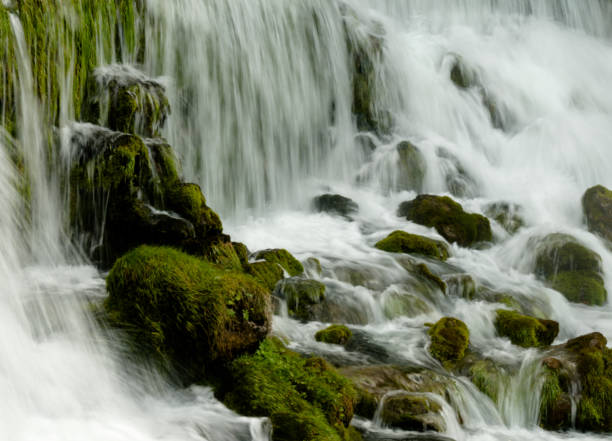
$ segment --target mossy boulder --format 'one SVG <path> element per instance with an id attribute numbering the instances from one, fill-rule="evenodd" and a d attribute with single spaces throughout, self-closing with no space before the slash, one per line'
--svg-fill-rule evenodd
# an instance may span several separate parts
<path id="1" fill-rule="evenodd" d="M 487 216 L 494 220 L 499 224 L 510 234 L 515 234 L 518 230 L 524 226 L 524 221 L 521 207 L 516 204 L 504 202 L 498 202 L 487 205 L 484 210 L 484 211 Z"/>
<path id="2" fill-rule="evenodd" d="M 148 78 L 141 72 L 130 66 L 124 65 L 114 65 L 99 68 L 94 72 L 90 80 L 83 113 L 84 119 L 89 122 L 102 125 L 119 132 L 135 134 L 151 138 L 160 136 L 161 131 L 170 112 L 170 106 L 166 96 L 164 86 L 152 79 Z"/>
<path id="3" fill-rule="evenodd" d="M 393 232 L 383 239 L 375 244 L 375 247 L 381 250 L 389 252 L 411 254 L 413 253 L 420 254 L 440 260 L 447 260 L 449 253 L 447 246 L 442 242 L 422 236 L 408 233 L 399 230 Z"/>
<path id="4" fill-rule="evenodd" d="M 281 280 L 276 285 L 274 292 L 275 296 L 285 300 L 287 304 L 289 315 L 300 320 L 306 320 L 310 319 L 310 306 L 321 303 L 325 298 L 325 291 L 326 289 L 324 284 L 315 280 L 295 277 Z"/>
<path id="5" fill-rule="evenodd" d="M 500 392 L 505 381 L 509 378 L 507 372 L 491 359 L 481 359 L 469 365 L 466 374 L 477 388 L 491 399 L 494 403 L 498 402 Z"/>
<path id="6" fill-rule="evenodd" d="M 427 431 L 444 432 L 446 429 L 446 425 L 441 414 L 442 406 L 429 396 L 402 393 L 398 393 L 384 399 L 382 407 L 381 418 L 383 424 L 392 427 L 404 430 L 419 431 Z"/>
<path id="7" fill-rule="evenodd" d="M 266 261 L 260 261 L 247 264 L 246 272 L 252 275 L 257 280 L 265 286 L 272 292 L 275 289 L 276 283 L 284 278 L 284 273 L 283 268 L 278 265 L 278 264 Z"/>
<path id="8" fill-rule="evenodd" d="M 595 252 L 580 243 L 570 235 L 555 233 L 544 237 L 537 246 L 537 251 L 535 265 L 535 272 L 538 277 L 548 282 L 551 287 L 561 293 L 572 302 L 594 305 L 601 305 L 605 303 L 607 295 L 602 275 L 602 264 L 601 257 Z"/>
<path id="9" fill-rule="evenodd" d="M 398 215 L 416 223 L 430 227 L 434 227 L 438 233 L 451 243 L 455 242 L 462 246 L 470 246 L 478 242 L 489 241 L 493 240 L 489 220 L 480 214 L 468 213 L 463 210 L 462 206 L 448 197 L 429 195 L 419 195 L 416 199 L 399 204 Z"/>
<path id="10" fill-rule="evenodd" d="M 342 441 L 348 437 L 347 428 L 352 418 L 357 395 L 350 382 L 339 374 L 330 364 L 319 358 L 305 358 L 287 349 L 277 339 L 267 339 L 261 345 L 258 351 L 253 355 L 244 356 L 234 361 L 230 366 L 226 388 L 221 395 L 225 404 L 242 414 L 253 416 L 269 416 L 273 428 L 272 441 Z"/>
<path id="11" fill-rule="evenodd" d="M 395 190 L 400 191 L 411 190 L 419 193 L 422 191 L 426 170 L 426 161 L 421 151 L 414 145 L 408 141 L 403 141 L 397 144 L 396 149 L 398 156 L 398 173 L 397 180 L 395 184 Z"/>
<path id="12" fill-rule="evenodd" d="M 347 327 L 343 325 L 331 325 L 329 327 L 319 331 L 315 335 L 316 341 L 332 344 L 344 345 L 349 341 L 352 336 L 352 331 Z"/>
<path id="13" fill-rule="evenodd" d="M 338 194 L 324 194 L 313 198 L 313 205 L 316 212 L 325 212 L 349 218 L 351 214 L 356 213 L 359 209 L 359 205 L 351 199 Z"/>
<path id="14" fill-rule="evenodd" d="M 558 322 L 550 320 L 540 319 L 518 313 L 518 312 L 500 309 L 496 311 L 495 326 L 497 333 L 501 336 L 508 337 L 513 344 L 523 347 L 539 347 L 551 345 L 559 331 L 559 326 Z"/>
<path id="15" fill-rule="evenodd" d="M 577 430 L 596 432 L 612 432 L 612 350 L 607 347 L 607 339 L 601 334 L 596 332 L 572 339 L 563 344 L 552 348 L 550 356 L 542 362 L 545 364 L 540 412 L 540 424 L 546 428 L 556 430 L 571 428 L 572 418 L 572 397 L 577 403 L 575 418 L 575 426 Z M 578 385 L 579 395 L 575 395 L 575 385 Z"/>
<path id="16" fill-rule="evenodd" d="M 300 276 L 304 271 L 303 265 L 292 255 L 286 249 L 266 249 L 254 253 L 251 258 L 255 260 L 263 260 L 280 265 L 291 277 Z"/>
<path id="17" fill-rule="evenodd" d="M 456 362 L 462 359 L 469 344 L 469 331 L 465 323 L 458 319 L 451 317 L 444 317 L 434 324 L 428 331 L 431 340 L 429 350 L 431 355 L 445 365 Z"/>
<path id="18" fill-rule="evenodd" d="M 612 244 L 612 191 L 600 185 L 587 189 L 583 196 L 582 201 L 582 205 L 588 228 L 591 232 L 598 235 Z"/>
<path id="19" fill-rule="evenodd" d="M 254 351 L 269 332 L 271 325 L 271 305 L 269 292 L 250 276 L 242 273 L 224 270 L 213 264 L 171 248 L 142 246 L 131 251 L 116 261 L 107 278 L 107 288 L 109 295 L 105 303 L 111 322 L 124 328 L 133 336 L 135 341 L 171 363 L 178 371 L 184 371 L 189 378 L 200 378 L 209 367 L 230 361 L 240 355 Z"/>

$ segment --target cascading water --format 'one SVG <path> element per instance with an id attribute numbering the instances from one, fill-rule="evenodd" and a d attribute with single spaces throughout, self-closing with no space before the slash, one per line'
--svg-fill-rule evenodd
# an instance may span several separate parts
<path id="1" fill-rule="evenodd" d="M 283 314 L 275 317 L 274 332 L 290 339 L 292 348 L 305 353 L 318 353 L 347 364 L 387 363 L 431 369 L 446 378 L 450 404 L 441 403 L 447 435 L 457 440 L 512 440 L 605 439 L 591 434 L 545 432 L 537 427 L 541 384 L 541 354 L 515 346 L 496 335 L 493 319 L 500 304 L 467 299 L 459 293 L 443 296 L 435 285 L 418 288 L 405 269 L 412 264 L 373 248 L 373 244 L 398 229 L 441 239 L 433 230 L 396 217 L 397 205 L 417 195 L 401 181 L 399 141 L 417 144 L 424 157 L 423 193 L 451 194 L 469 211 L 484 213 L 493 202 L 519 206 L 524 225 L 513 236 L 494 223 L 495 245 L 482 250 L 452 246 L 448 264 L 426 263 L 447 281 L 469 273 L 478 287 L 493 289 L 562 324 L 556 342 L 597 330 L 612 339 L 611 303 L 596 308 L 574 304 L 532 275 L 537 238 L 556 232 L 568 233 L 600 255 L 606 287 L 612 287 L 612 252 L 583 226 L 580 198 L 587 188 L 598 183 L 612 188 L 612 153 L 607 145 L 612 137 L 612 95 L 607 80 L 612 77 L 612 5 L 609 1 L 533 0 L 306 0 L 146 0 L 144 10 L 133 15 L 134 27 L 115 30 L 116 12 L 91 14 L 97 32 L 88 67 L 132 63 L 167 86 L 172 111 L 163 134 L 179 153 L 185 177 L 201 184 L 210 205 L 221 213 L 232 236 L 254 249 L 285 247 L 300 258 L 318 257 L 324 271 L 310 274 L 326 284 L 328 301 L 343 311 L 340 316 L 375 349 L 367 357 L 315 341 L 314 333 L 325 326 L 324 320 L 300 323 Z M 53 100 L 50 89 L 38 99 L 33 69 L 40 60 L 31 58 L 18 12 L 10 15 L 10 33 L 2 36 L 17 61 L 1 78 L 13 88 L 17 130 L 9 128 L 5 98 L 1 105 L 6 128 L 0 135 L 0 236 L 3 244 L 0 260 L 1 301 L 0 390 L 3 397 L 0 438 L 14 441 L 90 439 L 99 440 L 267 439 L 263 421 L 239 417 L 216 402 L 209 388 L 195 387 L 178 392 L 151 369 L 130 361 L 116 335 L 101 332 L 92 318 L 87 301 L 105 296 L 103 277 L 66 243 L 67 165 L 50 151 L 49 121 L 63 127 L 81 117 L 71 94 L 85 87 L 83 78 L 74 77 L 75 47 L 82 44 L 74 29 L 82 25 L 85 0 L 61 11 L 69 30 L 49 30 L 63 49 L 46 60 L 59 91 Z M 473 348 L 509 369 L 495 403 L 464 377 L 449 374 L 428 354 L 425 323 L 451 315 L 466 322 Z M 390 130 L 367 130 L 353 119 L 356 44 L 372 61 L 372 106 L 392 122 Z M 311 212 L 311 197 L 325 192 L 341 193 L 359 203 L 359 210 L 348 219 Z M 355 425 L 394 438 L 408 435 L 358 418 Z M 469 67 L 463 88 L 452 80 L 457 64 Z M 394 301 L 406 290 L 412 292 L 410 315 Z M 7 159 L 19 149 L 19 161 Z M 144 47 L 133 37 L 142 34 Z"/>

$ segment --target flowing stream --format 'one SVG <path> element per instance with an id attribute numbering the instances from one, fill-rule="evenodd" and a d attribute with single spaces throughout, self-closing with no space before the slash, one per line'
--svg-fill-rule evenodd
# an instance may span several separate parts
<path id="1" fill-rule="evenodd" d="M 597 308 L 571 303 L 533 276 L 534 240 L 549 233 L 567 232 L 602 256 L 605 284 L 612 290 L 612 252 L 584 226 L 580 197 L 588 187 L 600 184 L 612 189 L 612 2 L 601 0 L 146 0 L 146 14 L 136 20 L 146 43 L 139 56 L 122 49 L 122 56 L 100 57 L 97 64 L 132 63 L 167 86 L 172 111 L 163 134 L 179 154 L 185 178 L 200 184 L 210 206 L 221 214 L 227 232 L 253 250 L 284 247 L 301 260 L 318 257 L 323 273 L 311 275 L 325 283 L 328 298 L 343 308 L 345 321 L 389 355 L 388 361 L 443 371 L 427 351 L 426 323 L 451 315 L 468 324 L 472 346 L 486 356 L 514 368 L 494 404 L 464 377 L 455 377 L 450 404 L 442 403 L 448 436 L 456 440 L 531 440 L 608 439 L 605 435 L 547 432 L 538 427 L 541 356 L 496 336 L 493 320 L 499 305 L 436 292 L 414 292 L 421 311 L 409 316 L 394 313 L 391 300 L 410 283 L 400 260 L 372 246 L 395 229 L 442 239 L 435 231 L 395 216 L 398 204 L 417 195 L 399 188 L 397 143 L 406 139 L 420 148 L 427 164 L 421 193 L 452 194 L 469 211 L 484 213 L 490 204 L 502 202 L 519 206 L 524 225 L 512 236 L 494 222 L 495 245 L 475 250 L 452 246 L 450 260 L 434 269 L 448 277 L 469 273 L 477 285 L 505 292 L 561 325 L 556 343 L 597 330 L 612 340 L 612 303 Z M 19 17 L 11 13 L 11 34 L 18 62 L 12 71 L 19 130 L 16 140 L 0 127 L 0 408 L 0 439 L 13 441 L 54 440 L 146 441 L 169 440 L 258 441 L 268 439 L 266 421 L 238 416 L 216 401 L 210 388 L 196 386 L 180 391 L 150 368 L 131 361 L 119 337 L 98 328 L 88 304 L 105 296 L 104 278 L 67 239 L 66 163 L 49 152 L 44 103 L 36 97 L 30 58 Z M 374 105 L 390 112 L 393 129 L 383 137 L 359 132 L 351 115 L 353 66 L 346 45 L 347 35 L 370 42 L 375 76 Z M 281 314 L 275 316 L 274 333 L 287 337 L 295 350 L 348 360 L 355 356 L 342 349 L 314 341 L 314 333 L 329 324 L 317 321 L 302 323 Z M 312 211 L 311 198 L 323 193 L 340 193 L 360 204 L 351 220 Z M 60 126 L 77 119 L 69 103 L 73 78 L 60 74 Z M 461 89 L 451 81 L 451 71 L 457 60 L 469 67 L 479 86 Z M 21 145 L 29 189 L 20 188 L 17 167 L 7 158 Z M 355 424 L 400 439 L 403 434 L 356 417 Z M 101 31 L 96 41 L 113 40 Z M 350 274 L 367 274 L 357 283 Z M 65 47 L 67 64 L 73 49 Z"/>

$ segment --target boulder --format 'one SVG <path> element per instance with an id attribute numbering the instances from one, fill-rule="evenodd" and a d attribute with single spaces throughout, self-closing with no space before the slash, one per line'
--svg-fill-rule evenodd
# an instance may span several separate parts
<path id="1" fill-rule="evenodd" d="M 448 197 L 429 195 L 419 195 L 416 199 L 399 204 L 398 215 L 416 223 L 430 227 L 434 227 L 438 233 L 451 243 L 455 242 L 462 246 L 471 246 L 478 242 L 489 241 L 493 240 L 489 220 L 485 217 L 478 214 L 468 213 L 463 210 L 462 206 Z"/>
<path id="2" fill-rule="evenodd" d="M 394 231 L 384 239 L 376 243 L 375 247 L 381 250 L 395 253 L 420 254 L 440 260 L 447 260 L 449 253 L 447 246 L 443 242 L 428 238 L 423 236 L 407 233 L 403 231 Z"/>
<path id="3" fill-rule="evenodd" d="M 351 330 L 347 327 L 343 325 L 331 325 L 329 327 L 319 331 L 315 335 L 316 341 L 332 344 L 343 345 L 347 343 L 352 336 Z"/>
<path id="4" fill-rule="evenodd" d="M 428 332 L 431 342 L 430 341 L 429 351 L 431 355 L 445 365 L 449 365 L 462 359 L 469 344 L 469 331 L 465 323 L 458 319 L 450 317 L 444 317 L 431 327 Z"/>
<path id="5" fill-rule="evenodd" d="M 359 205 L 352 200 L 337 194 L 326 194 L 315 197 L 313 200 L 313 206 L 317 212 L 325 212 L 342 216 L 347 217 L 355 213 L 359 210 Z"/>
<path id="6" fill-rule="evenodd" d="M 603 305 L 607 298 L 607 292 L 605 288 L 602 273 L 601 258 L 598 254 L 581 244 L 570 235 L 556 233 L 545 236 L 537 245 L 534 271 L 539 278 L 549 283 L 551 287 L 561 293 L 572 302 L 594 305 Z"/>
<path id="7" fill-rule="evenodd" d="M 443 417 L 441 414 L 442 406 L 429 396 L 422 394 L 401 393 L 401 392 L 392 395 L 384 399 L 382 404 L 381 417 L 382 423 L 388 426 L 404 430 L 415 431 L 427 431 L 444 432 L 447 428 Z"/>
<path id="8" fill-rule="evenodd" d="M 501 336 L 508 337 L 513 344 L 523 347 L 539 347 L 551 345 L 559 332 L 559 323 L 555 321 L 542 319 L 520 314 L 518 312 L 500 309 L 496 311 L 495 326 L 497 333 Z"/>
<path id="9" fill-rule="evenodd" d="M 291 277 L 300 276 L 304 271 L 303 265 L 292 255 L 286 249 L 267 249 L 265 250 L 257 251 L 251 255 L 251 260 L 263 260 L 280 265 Z"/>
<path id="10" fill-rule="evenodd" d="M 244 356 L 234 361 L 230 366 L 228 378 L 220 395 L 226 405 L 244 415 L 270 418 L 272 425 L 272 441 L 342 441 L 349 438 L 348 427 L 353 415 L 357 395 L 350 382 L 338 373 L 334 368 L 321 358 L 303 358 L 298 354 L 287 349 L 277 339 L 266 339 L 255 354 Z"/>
<path id="11" fill-rule="evenodd" d="M 276 285 L 274 295 L 285 300 L 287 304 L 288 310 L 290 316 L 301 320 L 309 320 L 311 312 L 308 307 L 321 303 L 325 298 L 325 284 L 315 280 L 295 277 L 281 280 Z"/>
<path id="12" fill-rule="evenodd" d="M 583 196 L 582 201 L 583 210 L 589 231 L 600 236 L 612 244 L 612 191 L 600 185 L 587 189 Z"/>
<path id="13" fill-rule="evenodd" d="M 426 162 L 424 157 L 419 148 L 408 141 L 403 141 L 397 144 L 396 148 L 398 155 L 398 173 L 397 180 L 395 184 L 395 190 L 400 191 L 411 190 L 419 193 L 422 191 L 426 170 Z"/>
<path id="14" fill-rule="evenodd" d="M 270 294 L 249 275 L 220 269 L 216 265 L 171 248 L 142 246 L 131 251 L 116 261 L 107 278 L 108 297 L 104 305 L 112 323 L 127 330 L 137 344 L 150 349 L 164 360 L 170 361 L 177 370 L 184 371 L 188 379 L 201 378 L 207 368 L 230 361 L 243 354 L 255 351 L 271 329 L 271 311 Z"/>
<path id="15" fill-rule="evenodd" d="M 248 264 L 246 268 L 246 272 L 251 275 L 263 285 L 267 287 L 272 293 L 276 286 L 277 282 L 284 278 L 284 269 L 278 264 L 266 261 L 259 261 Z"/>
<path id="16" fill-rule="evenodd" d="M 521 207 L 516 204 L 504 202 L 497 202 L 487 205 L 484 210 L 484 211 L 487 216 L 493 219 L 498 223 L 510 234 L 515 234 L 520 228 L 524 226 L 524 219 L 522 218 Z"/>

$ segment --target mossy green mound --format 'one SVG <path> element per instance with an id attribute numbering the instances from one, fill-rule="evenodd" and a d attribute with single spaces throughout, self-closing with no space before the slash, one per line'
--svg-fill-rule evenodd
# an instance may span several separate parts
<path id="1" fill-rule="evenodd" d="M 431 340 L 429 351 L 432 356 L 444 364 L 456 362 L 462 359 L 469 344 L 469 331 L 465 323 L 458 319 L 450 317 L 444 317 L 431 327 L 428 332 Z"/>
<path id="2" fill-rule="evenodd" d="M 446 425 L 442 416 L 440 415 L 441 407 L 437 402 L 430 397 L 424 395 L 404 394 L 399 394 L 388 397 L 384 401 L 383 408 L 381 412 L 381 419 L 384 424 L 388 426 L 404 430 L 417 431 L 427 431 L 444 432 L 446 429 Z"/>
<path id="3" fill-rule="evenodd" d="M 538 277 L 548 282 L 552 288 L 558 291 L 571 301 L 591 305 L 601 305 L 605 303 L 607 295 L 602 275 L 602 264 L 601 257 L 595 252 L 581 244 L 570 235 L 556 233 L 548 235 L 542 239 L 538 245 L 535 266 L 535 272 Z"/>
<path id="4" fill-rule="evenodd" d="M 398 216 L 406 217 L 406 219 L 429 227 L 434 227 L 438 233 L 451 243 L 455 242 L 462 246 L 470 246 L 478 242 L 489 241 L 493 240 L 489 220 L 482 215 L 465 212 L 460 204 L 447 197 L 428 195 L 419 195 L 416 199 L 401 203 L 398 210 Z"/>
<path id="5" fill-rule="evenodd" d="M 223 400 L 229 407 L 245 415 L 270 417 L 273 428 L 272 440 L 277 441 L 340 441 L 349 437 L 346 429 L 352 418 L 356 397 L 356 393 L 350 382 L 337 373 L 328 363 L 319 358 L 306 359 L 287 349 L 277 339 L 267 339 L 261 345 L 259 349 L 254 355 L 244 356 L 231 363 L 228 390 L 224 392 Z"/>
<path id="6" fill-rule="evenodd" d="M 250 263 L 247 268 L 247 273 L 251 274 L 256 279 L 271 291 L 274 291 L 277 282 L 284 278 L 284 272 L 281 266 L 274 263 L 265 261 Z"/>
<path id="7" fill-rule="evenodd" d="M 292 278 L 284 279 L 276 284 L 274 293 L 278 297 L 286 301 L 289 315 L 300 320 L 311 320 L 311 315 L 310 308 L 314 305 L 321 303 L 325 298 L 325 291 L 326 289 L 324 284 L 316 280 L 299 278 Z"/>
<path id="8" fill-rule="evenodd" d="M 587 189 L 583 196 L 582 201 L 583 210 L 589 230 L 605 239 L 609 242 L 612 242 L 612 191 L 600 185 Z"/>
<path id="9" fill-rule="evenodd" d="M 304 272 L 303 265 L 292 255 L 286 249 L 269 249 L 256 252 L 253 256 L 257 261 L 262 259 L 266 261 L 278 264 L 292 277 L 300 275 Z"/>
<path id="10" fill-rule="evenodd" d="M 352 331 L 347 327 L 343 325 L 332 325 L 327 328 L 319 331 L 315 335 L 316 341 L 333 344 L 343 345 L 347 343 L 352 336 Z"/>
<path id="11" fill-rule="evenodd" d="M 540 420 L 543 427 L 553 429 L 571 429 L 572 415 L 571 397 L 574 393 L 574 385 L 578 384 L 580 392 L 578 399 L 575 420 L 576 429 L 585 431 L 602 432 L 612 432 L 612 350 L 606 347 L 608 341 L 601 333 L 593 333 L 572 339 L 560 346 L 554 348 L 554 359 L 543 360 L 546 364 L 540 411 Z"/>
<path id="12" fill-rule="evenodd" d="M 497 310 L 495 322 L 495 326 L 498 334 L 509 338 L 513 344 L 523 347 L 540 347 L 550 345 L 559 333 L 559 325 L 556 321 L 540 319 L 524 315 L 514 311 L 504 310 Z"/>
<path id="13" fill-rule="evenodd" d="M 484 359 L 477 361 L 470 366 L 467 373 L 473 384 L 482 392 L 490 398 L 495 403 L 499 402 L 498 401 L 500 390 L 504 380 L 508 378 L 507 373 L 500 369 L 495 362 L 489 359 Z"/>
<path id="14" fill-rule="evenodd" d="M 375 244 L 375 247 L 384 251 L 398 253 L 405 253 L 409 254 L 414 253 L 420 254 L 440 260 L 446 260 L 449 255 L 448 249 L 444 243 L 423 236 L 407 233 L 403 231 L 394 231 L 388 236 Z"/>
<path id="15" fill-rule="evenodd" d="M 271 323 L 270 293 L 249 275 L 223 270 L 213 264 L 170 248 L 142 246 L 128 253 L 116 261 L 107 278 L 108 297 L 105 306 L 113 323 L 126 328 L 134 337 L 136 342 L 152 349 L 164 359 L 169 360 L 178 368 L 197 378 L 210 363 L 226 362 L 246 352 L 255 350 L 268 333 Z"/>

